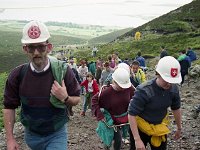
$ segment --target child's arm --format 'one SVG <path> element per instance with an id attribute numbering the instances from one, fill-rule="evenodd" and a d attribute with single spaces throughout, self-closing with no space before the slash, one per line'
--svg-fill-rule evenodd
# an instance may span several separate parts
<path id="1" fill-rule="evenodd" d="M 85 86 L 86 84 L 86 80 L 82 81 L 84 82 L 81 82 L 80 86 Z"/>
<path id="2" fill-rule="evenodd" d="M 93 80 L 93 86 L 94 94 L 95 94 L 99 92 L 99 88 L 97 83 L 96 80 Z"/>
<path id="3" fill-rule="evenodd" d="M 100 109 L 99 102 L 100 98 L 99 100 L 99 93 L 98 93 L 94 95 L 91 100 L 92 102 L 92 109 L 93 113 L 96 117 L 99 122 L 101 120 L 104 119 L 104 116 Z"/>

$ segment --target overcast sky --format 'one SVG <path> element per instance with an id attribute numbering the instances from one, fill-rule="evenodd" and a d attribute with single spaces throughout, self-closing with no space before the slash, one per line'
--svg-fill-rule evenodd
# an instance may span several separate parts
<path id="1" fill-rule="evenodd" d="M 10 19 L 21 20 L 32 20 L 51 21 L 70 22 L 84 24 L 104 25 L 109 26 L 134 27 L 141 25 L 153 19 L 171 11 L 179 7 L 191 2 L 193 0 L 0 0 L 0 20 Z"/>

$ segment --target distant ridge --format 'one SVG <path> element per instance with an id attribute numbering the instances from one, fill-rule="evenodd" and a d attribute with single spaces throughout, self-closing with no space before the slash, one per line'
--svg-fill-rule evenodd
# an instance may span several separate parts
<path id="1" fill-rule="evenodd" d="M 143 25 L 133 29 L 130 31 L 117 38 L 118 39 L 122 39 L 130 36 L 134 36 L 134 33 L 138 31 L 142 32 L 144 34 L 148 33 L 169 34 L 185 32 L 184 33 L 195 31 L 199 31 L 200 29 L 200 0 L 193 0 L 192 2 L 181 7 L 168 13 L 157 18 Z"/>

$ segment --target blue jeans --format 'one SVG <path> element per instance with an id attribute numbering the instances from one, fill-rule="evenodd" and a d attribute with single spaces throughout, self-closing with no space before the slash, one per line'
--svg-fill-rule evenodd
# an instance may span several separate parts
<path id="1" fill-rule="evenodd" d="M 25 140 L 27 145 L 33 150 L 67 150 L 67 132 L 66 125 L 57 131 L 51 134 L 46 136 L 42 136 L 34 133 L 30 131 L 27 129 L 25 129 Z"/>
<path id="2" fill-rule="evenodd" d="M 87 93 L 86 94 L 84 98 L 83 109 L 84 112 L 86 112 L 88 108 L 91 109 L 91 99 L 93 95 L 93 94 L 89 92 Z"/>

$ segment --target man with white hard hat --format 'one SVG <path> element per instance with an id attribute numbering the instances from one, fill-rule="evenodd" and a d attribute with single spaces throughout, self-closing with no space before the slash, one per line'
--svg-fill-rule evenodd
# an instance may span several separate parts
<path id="1" fill-rule="evenodd" d="M 111 117 L 112 115 L 113 123 L 116 125 L 118 125 L 117 129 L 114 133 L 114 136 L 112 140 L 115 142 L 113 144 L 114 150 L 120 150 L 121 148 L 122 137 L 121 134 L 121 124 L 125 124 L 128 123 L 128 115 L 127 111 L 130 100 L 134 93 L 135 88 L 132 85 L 130 81 L 130 72 L 123 68 L 117 68 L 112 75 L 112 81 L 113 79 L 112 85 L 108 87 L 102 90 L 101 90 L 100 94 L 97 94 L 92 97 L 92 109 L 98 121 L 108 121 L 100 109 L 101 108 L 103 108 L 110 113 Z M 104 132 L 103 129 L 102 131 L 98 131 L 100 132 Z M 111 146 L 111 145 L 112 144 L 108 145 Z"/>
<path id="2" fill-rule="evenodd" d="M 77 105 L 80 100 L 79 94 L 80 92 L 80 87 L 70 67 L 68 67 L 66 63 L 60 61 L 54 58 L 48 57 L 48 53 L 52 51 L 52 44 L 48 41 L 50 37 L 49 31 L 45 25 L 38 21 L 31 21 L 24 26 L 22 39 L 23 49 L 29 58 L 30 62 L 19 66 L 12 70 L 7 80 L 4 95 L 4 107 L 3 111 L 4 119 L 4 125 L 6 133 L 7 150 L 18 150 L 20 149 L 19 145 L 15 139 L 13 132 L 13 129 L 15 121 L 15 109 L 20 106 L 21 106 L 20 120 L 25 128 L 25 140 L 30 149 L 35 150 L 50 150 L 54 149 L 63 150 L 67 150 L 67 135 L 66 124 L 68 120 L 67 113 L 67 106 Z"/>
<path id="3" fill-rule="evenodd" d="M 170 56 L 166 56 L 159 60 L 156 69 L 156 78 L 146 82 L 142 84 L 137 87 L 134 95 L 130 103 L 128 110 L 129 116 L 128 114 L 131 130 L 133 135 L 130 139 L 131 143 L 130 146 L 130 150 L 140 149 L 141 150 L 145 150 L 148 142 L 150 145 L 152 150 L 167 150 L 167 134 L 170 132 L 167 126 L 169 120 L 167 119 L 168 113 L 168 107 L 171 107 L 172 112 L 174 116 L 177 128 L 174 136 L 175 140 L 179 139 L 181 134 L 181 121 L 180 98 L 178 86 L 176 84 L 181 82 L 180 65 L 178 61 L 174 57 Z"/>

